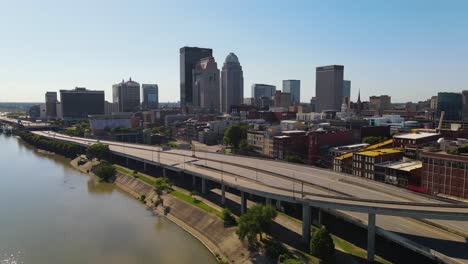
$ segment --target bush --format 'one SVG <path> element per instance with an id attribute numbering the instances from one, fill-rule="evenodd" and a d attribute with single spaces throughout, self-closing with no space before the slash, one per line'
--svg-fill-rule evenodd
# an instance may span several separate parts
<path id="1" fill-rule="evenodd" d="M 146 195 L 142 194 L 143 195 L 140 195 L 139 199 L 142 203 L 143 202 L 146 200 Z"/>
<path id="2" fill-rule="evenodd" d="M 293 258 L 289 258 L 279 263 L 286 264 L 303 264 L 303 262 L 297 259 Z"/>
<path id="3" fill-rule="evenodd" d="M 94 172 L 100 179 L 104 181 L 108 181 L 110 179 L 114 176 L 116 171 L 115 167 L 110 164 L 106 162 L 101 162 L 99 165 L 95 166 L 94 171 Z"/>
<path id="4" fill-rule="evenodd" d="M 265 247 L 266 255 L 272 259 L 277 260 L 281 255 L 283 259 L 291 258 L 291 255 L 287 248 L 281 243 L 276 241 L 270 240 L 266 240 L 265 243 Z M 281 263 L 281 258 L 280 261 Z"/>
<path id="5" fill-rule="evenodd" d="M 226 227 L 235 226 L 237 223 L 235 217 L 233 216 L 231 211 L 227 208 L 225 208 L 222 213 L 222 218 L 224 221 L 224 227 Z"/>
<path id="6" fill-rule="evenodd" d="M 315 232 L 310 242 L 310 251 L 311 255 L 312 255 L 319 258 L 323 261 L 326 262 L 331 261 L 334 255 L 335 250 L 335 246 L 333 241 L 328 230 L 324 227 L 326 226 L 322 226 L 320 229 Z"/>

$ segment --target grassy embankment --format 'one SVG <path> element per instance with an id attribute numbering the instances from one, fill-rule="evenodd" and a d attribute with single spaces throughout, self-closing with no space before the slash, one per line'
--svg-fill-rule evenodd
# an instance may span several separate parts
<path id="1" fill-rule="evenodd" d="M 177 198 L 195 206 L 207 212 L 217 216 L 221 218 L 222 216 L 222 212 L 213 208 L 207 204 L 193 197 L 182 192 L 177 190 L 173 190 L 169 194 Z M 119 165 L 114 165 L 117 171 L 121 172 L 139 179 L 151 185 L 154 185 L 156 178 L 146 174 L 140 172 L 136 173 L 134 171 Z"/>

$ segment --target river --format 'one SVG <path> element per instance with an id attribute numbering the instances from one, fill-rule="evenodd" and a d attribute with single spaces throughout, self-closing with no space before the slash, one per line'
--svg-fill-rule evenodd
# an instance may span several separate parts
<path id="1" fill-rule="evenodd" d="M 13 136 L 0 134 L 0 264 L 69 264 L 76 263 L 99 264 L 110 263 L 114 264 L 175 263 L 217 263 L 210 252 L 197 240 L 173 223 L 162 217 L 154 216 L 138 201 L 111 184 L 98 182 L 93 178 L 72 168 L 67 159 L 56 155 L 42 153 Z"/>

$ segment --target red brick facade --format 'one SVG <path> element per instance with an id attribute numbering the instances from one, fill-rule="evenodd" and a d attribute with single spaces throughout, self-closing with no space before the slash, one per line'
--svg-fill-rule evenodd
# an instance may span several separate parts
<path id="1" fill-rule="evenodd" d="M 461 198 L 468 199 L 468 156 L 454 155 L 442 153 L 423 152 L 421 156 L 423 161 L 422 178 L 422 187 L 428 190 L 428 193 L 433 194 L 442 194 Z"/>

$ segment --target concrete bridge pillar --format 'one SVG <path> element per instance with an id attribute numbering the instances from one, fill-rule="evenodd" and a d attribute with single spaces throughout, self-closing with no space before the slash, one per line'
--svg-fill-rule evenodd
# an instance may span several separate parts
<path id="1" fill-rule="evenodd" d="M 196 176 L 194 175 L 192 175 L 192 186 L 195 187 L 196 183 Z"/>
<path id="2" fill-rule="evenodd" d="M 148 171 L 147 170 L 147 163 L 145 162 L 143 162 L 144 172 Z"/>
<path id="3" fill-rule="evenodd" d="M 277 200 L 276 203 L 276 209 L 282 211 L 281 205 L 281 201 L 279 200 Z"/>
<path id="4" fill-rule="evenodd" d="M 126 166 L 128 169 L 129 165 L 129 160 L 127 156 L 126 158 Z"/>
<path id="5" fill-rule="evenodd" d="M 322 209 L 320 208 L 318 208 L 318 226 L 321 227 L 322 225 Z"/>
<path id="6" fill-rule="evenodd" d="M 247 209 L 247 198 L 245 192 L 241 191 L 241 214 L 242 214 L 246 213 Z"/>
<path id="7" fill-rule="evenodd" d="M 375 227 L 376 217 L 375 213 L 369 213 L 368 216 L 368 232 L 367 251 L 368 254 L 367 257 L 368 262 L 372 263 L 374 262 L 375 246 Z"/>
<path id="8" fill-rule="evenodd" d="M 305 243 L 309 243 L 310 239 L 311 225 L 311 209 L 309 205 L 305 204 L 303 204 L 302 207 L 303 208 L 302 211 L 302 241 Z"/>
<path id="9" fill-rule="evenodd" d="M 267 204 L 265 205 L 270 205 L 271 207 L 272 203 L 271 198 L 266 198 L 265 203 Z"/>
<path id="10" fill-rule="evenodd" d="M 167 172 L 166 168 L 163 168 L 163 177 L 167 177 Z"/>
<path id="11" fill-rule="evenodd" d="M 223 183 L 221 186 L 221 205 L 224 205 L 226 201 L 225 194 L 225 186 Z"/>
<path id="12" fill-rule="evenodd" d="M 206 184 L 206 180 L 205 178 L 201 178 L 201 188 L 202 194 L 206 194 L 207 193 Z"/>

